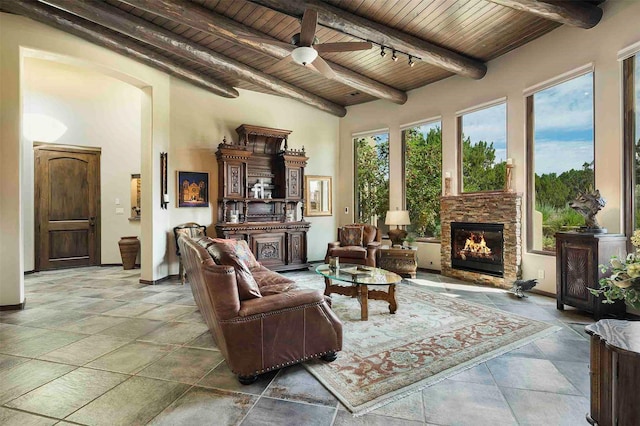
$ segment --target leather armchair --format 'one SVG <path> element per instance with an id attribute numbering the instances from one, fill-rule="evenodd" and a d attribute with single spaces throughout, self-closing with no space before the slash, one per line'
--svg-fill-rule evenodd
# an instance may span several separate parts
<path id="1" fill-rule="evenodd" d="M 341 235 L 343 228 L 338 228 L 338 241 L 329 243 L 325 259 L 325 263 L 329 263 L 329 257 L 338 257 L 342 263 L 361 264 L 376 267 L 376 253 L 381 244 L 381 232 L 377 227 L 367 224 L 353 224 L 348 226 L 362 226 L 363 230 L 362 245 L 341 245 L 340 241 L 342 240 Z"/>
<path id="2" fill-rule="evenodd" d="M 187 222 L 179 225 L 173 228 L 176 246 L 176 254 L 179 260 L 179 276 L 183 285 L 184 285 L 186 276 L 178 243 L 178 239 L 180 235 L 185 235 L 191 238 L 193 238 L 206 235 L 206 231 L 207 227 L 203 225 L 200 225 L 194 222 Z"/>
<path id="3" fill-rule="evenodd" d="M 242 384 L 249 384 L 256 380 L 258 374 L 314 358 L 320 357 L 327 361 L 336 360 L 336 352 L 342 350 L 342 324 L 330 308 L 328 301 L 321 290 L 303 289 L 294 289 L 247 300 L 240 300 L 234 266 L 216 265 L 206 249 L 198 242 L 182 235 L 178 241 L 196 303 L 229 367 L 235 373 Z"/>

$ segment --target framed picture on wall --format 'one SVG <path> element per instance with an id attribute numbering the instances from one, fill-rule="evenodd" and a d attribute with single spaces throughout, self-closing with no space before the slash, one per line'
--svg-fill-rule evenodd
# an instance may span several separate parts
<path id="1" fill-rule="evenodd" d="M 177 193 L 178 207 L 209 207 L 209 174 L 206 172 L 177 171 Z"/>

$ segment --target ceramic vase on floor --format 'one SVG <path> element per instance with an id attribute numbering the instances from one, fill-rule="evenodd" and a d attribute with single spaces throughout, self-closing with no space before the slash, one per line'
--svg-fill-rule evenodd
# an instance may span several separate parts
<path id="1" fill-rule="evenodd" d="M 123 269 L 127 270 L 135 268 L 135 263 L 138 253 L 140 249 L 140 242 L 137 236 L 124 236 L 119 241 L 119 247 L 121 255 L 123 265 Z"/>

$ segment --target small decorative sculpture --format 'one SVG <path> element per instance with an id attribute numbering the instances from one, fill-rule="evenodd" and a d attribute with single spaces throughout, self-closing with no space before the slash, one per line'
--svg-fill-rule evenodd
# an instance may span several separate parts
<path id="1" fill-rule="evenodd" d="M 530 280 L 516 280 L 513 284 L 512 288 L 507 292 L 514 294 L 519 298 L 528 297 L 524 293 L 524 291 L 528 291 L 537 285 L 537 281 L 535 278 Z"/>
<path id="2" fill-rule="evenodd" d="M 575 210 L 585 218 L 585 227 L 580 229 L 583 231 L 600 233 L 602 232 L 606 232 L 606 229 L 600 227 L 595 217 L 598 212 L 605 206 L 606 202 L 601 196 L 599 190 L 590 189 L 585 191 L 580 191 L 574 201 L 569 204 L 570 207 Z"/>

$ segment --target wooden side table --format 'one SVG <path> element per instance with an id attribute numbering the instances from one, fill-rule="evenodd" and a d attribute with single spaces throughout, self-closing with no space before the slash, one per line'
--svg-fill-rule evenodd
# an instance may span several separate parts
<path id="1" fill-rule="evenodd" d="M 587 416 L 587 421 L 592 425 L 609 426 L 640 425 L 640 407 L 638 393 L 638 384 L 640 380 L 640 322 L 636 321 L 608 320 L 601 320 L 594 324 L 587 326 L 585 330 L 591 337 L 591 352 L 590 363 L 591 385 L 590 412 Z"/>
<path id="2" fill-rule="evenodd" d="M 393 248 L 384 246 L 377 250 L 377 267 L 394 272 L 403 277 L 410 278 L 415 278 L 417 269 L 417 248 Z"/>

